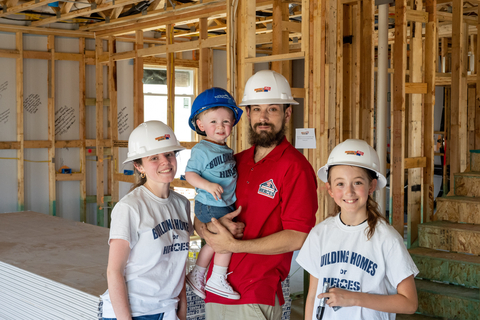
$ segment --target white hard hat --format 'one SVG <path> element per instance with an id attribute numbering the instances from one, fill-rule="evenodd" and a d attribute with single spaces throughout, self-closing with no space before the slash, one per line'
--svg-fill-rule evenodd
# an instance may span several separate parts
<path id="1" fill-rule="evenodd" d="M 328 182 L 328 169 L 333 166 L 340 165 L 345 165 L 361 167 L 371 170 L 377 174 L 377 190 L 382 189 L 386 184 L 386 179 L 384 175 L 379 172 L 380 168 L 380 164 L 378 155 L 374 148 L 372 147 L 365 141 L 356 139 L 348 139 L 335 147 L 330 154 L 326 165 L 320 168 L 317 173 L 318 177 L 324 182 Z"/>
<path id="2" fill-rule="evenodd" d="M 148 121 L 141 124 L 132 131 L 129 137 L 128 144 L 128 150 L 127 159 L 123 162 L 124 164 L 131 161 L 156 154 L 164 153 L 174 151 L 178 151 L 186 149 L 180 145 L 172 129 L 161 121 Z"/>
<path id="3" fill-rule="evenodd" d="M 272 70 L 263 70 L 259 71 L 249 78 L 246 84 L 242 101 L 239 106 L 267 104 L 292 104 L 297 105 L 298 103 L 292 97 L 290 85 L 284 76 Z"/>

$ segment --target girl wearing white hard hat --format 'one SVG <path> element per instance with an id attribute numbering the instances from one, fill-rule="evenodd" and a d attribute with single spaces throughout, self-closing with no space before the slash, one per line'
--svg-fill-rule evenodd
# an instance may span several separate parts
<path id="1" fill-rule="evenodd" d="M 174 320 L 186 318 L 185 266 L 189 247 L 189 237 L 194 233 L 190 217 L 190 203 L 185 197 L 169 189 L 177 168 L 176 153 L 184 149 L 177 140 L 171 128 L 159 121 L 148 121 L 135 128 L 130 135 L 128 143 L 128 156 L 124 163 L 133 161 L 137 177 L 137 181 L 130 192 L 116 204 L 112 212 L 109 242 L 110 247 L 107 271 L 108 289 L 102 296 L 102 319 Z"/>
<path id="2" fill-rule="evenodd" d="M 375 150 L 363 140 L 350 139 L 334 147 L 328 159 L 327 164 L 318 170 L 318 177 L 325 182 L 329 194 L 336 202 L 336 210 L 325 220 L 312 229 L 297 258 L 297 262 L 310 273 L 310 285 L 305 310 L 305 319 L 395 319 L 396 313 L 414 313 L 418 305 L 417 295 L 414 278 L 418 271 L 403 242 L 403 238 L 387 221 L 379 212 L 378 205 L 372 198 L 372 192 L 386 186 L 386 179 L 379 171 L 379 159 Z M 326 294 L 324 288 L 330 288 Z"/>

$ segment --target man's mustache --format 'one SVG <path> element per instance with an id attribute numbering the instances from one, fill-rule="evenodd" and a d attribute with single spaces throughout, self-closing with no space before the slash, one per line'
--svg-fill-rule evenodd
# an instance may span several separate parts
<path id="1" fill-rule="evenodd" d="M 254 123 L 253 129 L 257 129 L 258 126 L 269 126 L 273 131 L 274 127 L 273 124 L 265 123 L 256 123 L 255 125 Z"/>

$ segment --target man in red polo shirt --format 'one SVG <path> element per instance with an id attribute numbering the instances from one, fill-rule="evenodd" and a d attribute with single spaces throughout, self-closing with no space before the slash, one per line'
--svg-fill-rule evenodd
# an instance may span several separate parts
<path id="1" fill-rule="evenodd" d="M 238 209 L 220 222 L 213 219 L 208 226 L 195 219 L 196 230 L 216 252 L 233 253 L 229 267 L 228 281 L 241 296 L 239 300 L 226 299 L 206 292 L 206 320 L 219 319 L 281 319 L 284 300 L 281 285 L 289 272 L 293 251 L 300 249 L 308 234 L 315 223 L 315 214 L 318 207 L 316 190 L 317 186 L 315 173 L 309 162 L 285 139 L 285 126 L 292 114 L 292 104 L 298 104 L 292 97 L 289 84 L 283 76 L 273 71 L 265 70 L 256 73 L 247 82 L 241 106 L 246 106 L 246 113 L 249 120 L 249 141 L 252 147 L 236 155 L 238 177 L 236 191 Z M 233 232 L 241 233 L 243 225 L 245 226 L 241 240 L 235 238 L 223 225 Z M 227 220 L 237 215 L 235 223 Z M 215 235 L 208 230 L 216 231 Z"/>

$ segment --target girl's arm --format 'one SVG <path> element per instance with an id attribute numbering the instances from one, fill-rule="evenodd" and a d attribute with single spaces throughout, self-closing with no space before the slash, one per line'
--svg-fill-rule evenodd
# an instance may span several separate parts
<path id="1" fill-rule="evenodd" d="M 112 304 L 117 320 L 131 319 L 130 306 L 128 300 L 128 296 L 124 273 L 125 268 L 130 252 L 129 242 L 121 239 L 112 239 L 110 242 L 109 256 L 107 270 L 107 277 L 109 293 Z"/>
<path id="2" fill-rule="evenodd" d="M 316 292 L 318 284 L 318 279 L 310 274 L 310 277 L 309 288 L 305 306 L 305 314 L 304 319 L 307 320 L 311 320 L 313 316 L 315 299 Z"/>
<path id="3" fill-rule="evenodd" d="M 186 289 L 186 283 L 184 280 L 184 284 L 179 296 L 179 300 L 177 312 L 177 317 L 181 320 L 186 320 L 187 308 Z"/>
<path id="4" fill-rule="evenodd" d="M 412 314 L 417 310 L 418 304 L 417 292 L 416 289 L 413 274 L 397 285 L 397 294 L 389 295 L 381 295 L 364 293 L 360 293 L 348 291 L 337 288 L 333 288 L 327 293 L 318 295 L 318 298 L 328 297 L 327 304 L 330 306 L 358 306 L 384 312 L 393 313 Z"/>
<path id="5" fill-rule="evenodd" d="M 223 193 L 223 189 L 219 184 L 210 182 L 207 180 L 203 178 L 198 174 L 194 172 L 190 171 L 185 172 L 185 177 L 188 183 L 195 187 L 206 191 L 212 194 L 212 195 L 215 199 L 216 200 L 221 199 L 221 194 Z"/>

